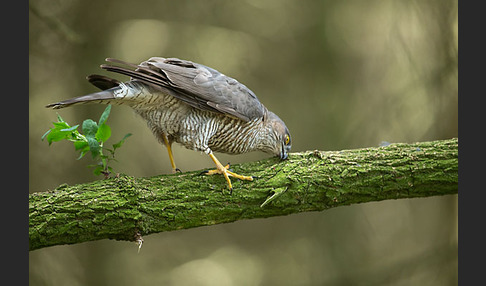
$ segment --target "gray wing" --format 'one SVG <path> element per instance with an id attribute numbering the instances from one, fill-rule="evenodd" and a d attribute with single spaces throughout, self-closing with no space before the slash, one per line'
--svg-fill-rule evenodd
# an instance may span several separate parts
<path id="1" fill-rule="evenodd" d="M 165 92 L 196 108 L 224 114 L 247 121 L 257 118 L 262 118 L 265 112 L 265 107 L 259 101 L 255 94 L 244 85 L 233 79 L 209 67 L 189 61 L 172 58 L 153 57 L 139 65 L 127 63 L 119 60 L 107 58 L 106 61 L 127 66 L 123 67 L 112 65 L 101 65 L 102 69 L 130 76 L 134 80 L 141 81 L 160 89 Z"/>

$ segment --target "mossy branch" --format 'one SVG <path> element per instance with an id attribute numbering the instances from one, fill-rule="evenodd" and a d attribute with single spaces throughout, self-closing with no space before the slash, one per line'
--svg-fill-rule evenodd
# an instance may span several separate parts
<path id="1" fill-rule="evenodd" d="M 29 196 L 29 250 L 56 245 L 71 244 L 108 238 L 112 239 L 133 241 L 140 240 L 141 236 L 159 232 L 225 223 L 239 220 L 286 215 L 299 212 L 318 211 L 345 205 L 392 199 L 423 197 L 458 193 L 458 139 L 408 144 L 394 144 L 384 147 L 337 151 L 310 151 L 290 154 L 289 160 L 281 161 L 274 158 L 232 166 L 233 171 L 242 174 L 250 174 L 257 177 L 253 182 L 233 180 L 234 192 L 229 195 L 223 176 L 204 176 L 197 172 L 156 176 L 147 178 L 138 178 L 122 175 L 118 177 L 74 186 L 62 185 L 53 191 L 34 193 Z"/>

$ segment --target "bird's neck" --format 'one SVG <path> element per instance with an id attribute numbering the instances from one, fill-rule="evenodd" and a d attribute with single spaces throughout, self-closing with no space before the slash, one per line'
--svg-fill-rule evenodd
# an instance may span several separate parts
<path id="1" fill-rule="evenodd" d="M 274 136 L 273 128 L 272 127 L 268 122 L 262 121 L 260 126 L 259 127 L 258 136 L 256 136 L 257 140 L 256 144 L 257 150 L 273 154 L 274 152 L 274 143 L 271 143 L 275 140 L 272 140 Z"/>

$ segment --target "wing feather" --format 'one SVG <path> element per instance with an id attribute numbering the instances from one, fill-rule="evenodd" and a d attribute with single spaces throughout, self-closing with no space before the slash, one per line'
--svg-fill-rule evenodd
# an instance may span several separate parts
<path id="1" fill-rule="evenodd" d="M 209 67 L 189 61 L 172 58 L 153 57 L 139 65 L 124 62 L 120 60 L 108 58 L 107 62 L 119 64 L 126 66 L 124 67 L 108 64 L 101 65 L 102 69 L 130 76 L 132 80 L 138 80 L 159 88 L 171 95 L 196 108 L 224 114 L 230 116 L 239 118 L 245 121 L 249 121 L 258 117 L 263 117 L 266 108 L 260 102 L 254 93 L 244 85 L 233 79 Z"/>

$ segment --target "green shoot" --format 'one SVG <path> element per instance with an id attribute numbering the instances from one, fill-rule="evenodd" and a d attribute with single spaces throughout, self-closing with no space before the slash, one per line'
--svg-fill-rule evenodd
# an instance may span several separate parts
<path id="1" fill-rule="evenodd" d="M 53 122 L 54 127 L 48 130 L 41 138 L 42 140 L 47 139 L 49 146 L 54 142 L 65 140 L 73 142 L 76 151 L 80 152 L 78 160 L 82 158 L 86 153 L 90 152 L 93 160 L 98 159 L 97 164 L 87 166 L 94 168 L 93 172 L 95 175 L 99 175 L 103 174 L 105 178 L 109 177 L 110 173 L 113 173 L 113 169 L 107 164 L 111 161 L 115 161 L 115 151 L 122 146 L 125 141 L 132 134 L 128 133 L 121 140 L 114 144 L 113 144 L 111 149 L 103 146 L 106 141 L 111 137 L 111 128 L 106 123 L 111 110 L 111 105 L 108 105 L 102 114 L 98 122 L 98 123 L 90 119 L 84 120 L 81 126 L 82 134 L 77 129 L 80 125 L 71 126 L 60 117 L 59 113 L 57 116 L 58 122 Z M 104 150 L 109 151 L 109 156 L 103 153 Z"/>

